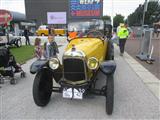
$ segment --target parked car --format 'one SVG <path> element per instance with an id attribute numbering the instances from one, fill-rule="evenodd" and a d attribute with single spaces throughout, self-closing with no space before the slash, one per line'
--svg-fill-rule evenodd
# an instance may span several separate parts
<path id="1" fill-rule="evenodd" d="M 103 25 L 102 23 L 101 27 L 97 27 L 93 28 L 88 32 L 84 35 L 86 37 L 75 38 L 70 40 L 64 52 L 62 59 L 62 64 L 59 59 L 54 57 L 49 59 L 38 60 L 33 63 L 30 68 L 30 72 L 33 74 L 36 74 L 33 85 L 33 95 L 34 101 L 37 106 L 43 107 L 47 105 L 50 100 L 52 92 L 62 93 L 63 98 L 74 99 L 83 99 L 87 93 L 92 93 L 90 94 L 105 96 L 106 98 L 106 110 L 107 114 L 111 115 L 113 110 L 114 96 L 114 74 L 116 67 L 114 60 L 113 48 L 109 38 L 106 38 L 103 33 L 111 33 L 102 31 L 107 30 L 111 31 L 109 26 L 108 30 L 103 28 L 99 30 Z M 106 77 L 106 82 L 101 89 L 96 88 L 97 81 L 102 78 L 96 79 L 98 72 L 102 72 Z M 60 87 L 56 87 L 53 81 L 54 81 L 60 85 Z M 87 21 L 82 24 L 87 24 L 93 21 Z M 84 28 L 81 26 L 81 31 Z M 72 26 L 72 23 L 68 24 Z"/>
<path id="2" fill-rule="evenodd" d="M 0 31 L 0 36 L 5 36 L 5 33 L 2 31 Z"/>
<path id="3" fill-rule="evenodd" d="M 11 34 L 9 34 L 9 41 L 7 41 L 1 40 L 0 42 L 0 46 L 4 46 L 7 45 L 12 46 L 21 47 L 22 46 L 22 42 L 20 37 L 15 37 Z"/>
<path id="4" fill-rule="evenodd" d="M 40 36 L 48 36 L 49 32 L 48 31 L 48 26 L 46 25 L 42 25 L 40 26 L 39 26 L 38 30 L 36 32 L 37 35 Z M 64 36 L 66 32 L 65 33 L 65 29 L 51 29 L 54 34 L 57 35 Z"/>

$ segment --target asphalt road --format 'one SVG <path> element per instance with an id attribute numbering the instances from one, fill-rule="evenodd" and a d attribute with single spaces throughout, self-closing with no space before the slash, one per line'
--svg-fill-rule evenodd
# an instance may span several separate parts
<path id="1" fill-rule="evenodd" d="M 61 94 L 53 93 L 51 99 L 49 103 L 46 107 L 41 108 L 36 106 L 33 100 L 32 93 L 32 88 L 34 76 L 29 73 L 29 69 L 30 65 L 34 60 L 27 61 L 27 64 L 23 65 L 23 69 L 27 72 L 27 77 L 21 80 L 18 74 L 17 76 L 18 82 L 16 85 L 10 85 L 8 80 L 6 80 L 4 85 L 0 89 L 0 120 L 25 120 L 30 119 L 34 120 L 45 119 L 98 119 L 160 119 L 159 101 L 148 89 L 138 76 L 135 73 L 127 64 L 123 58 L 119 56 L 117 50 L 115 60 L 117 64 L 117 69 L 115 75 L 115 82 L 114 80 L 115 91 L 114 110 L 112 115 L 108 116 L 105 111 L 105 97 L 95 96 L 89 96 L 83 100 L 77 100 L 63 99 Z M 98 75 L 99 80 L 99 84 L 104 84 L 106 78 L 101 74 Z M 64 45 L 60 49 L 60 53 L 59 58 L 63 55 Z"/>

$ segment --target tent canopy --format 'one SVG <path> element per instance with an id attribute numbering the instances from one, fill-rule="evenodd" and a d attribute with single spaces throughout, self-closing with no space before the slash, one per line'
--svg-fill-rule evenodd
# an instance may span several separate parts
<path id="1" fill-rule="evenodd" d="M 26 20 L 26 18 L 25 14 L 24 14 L 17 12 L 10 11 L 11 14 L 13 18 L 13 21 L 22 21 Z"/>

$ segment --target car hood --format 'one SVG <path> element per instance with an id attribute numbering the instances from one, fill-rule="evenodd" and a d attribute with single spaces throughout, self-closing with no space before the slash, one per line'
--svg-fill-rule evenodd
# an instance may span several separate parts
<path id="1" fill-rule="evenodd" d="M 77 39 L 73 39 L 67 46 L 65 50 L 65 53 L 68 53 L 72 51 L 73 46 L 75 46 L 75 52 L 78 51 L 82 51 L 85 55 L 86 58 L 94 57 L 98 59 L 99 61 L 103 61 L 104 59 L 104 43 L 101 39 L 97 38 L 75 38 Z"/>

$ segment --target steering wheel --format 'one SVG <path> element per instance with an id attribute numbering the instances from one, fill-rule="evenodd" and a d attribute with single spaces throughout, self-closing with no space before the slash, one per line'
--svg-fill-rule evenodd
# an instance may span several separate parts
<path id="1" fill-rule="evenodd" d="M 87 33 L 87 37 L 98 38 L 102 39 L 104 35 L 99 31 L 93 30 L 94 31 L 90 31 Z"/>

